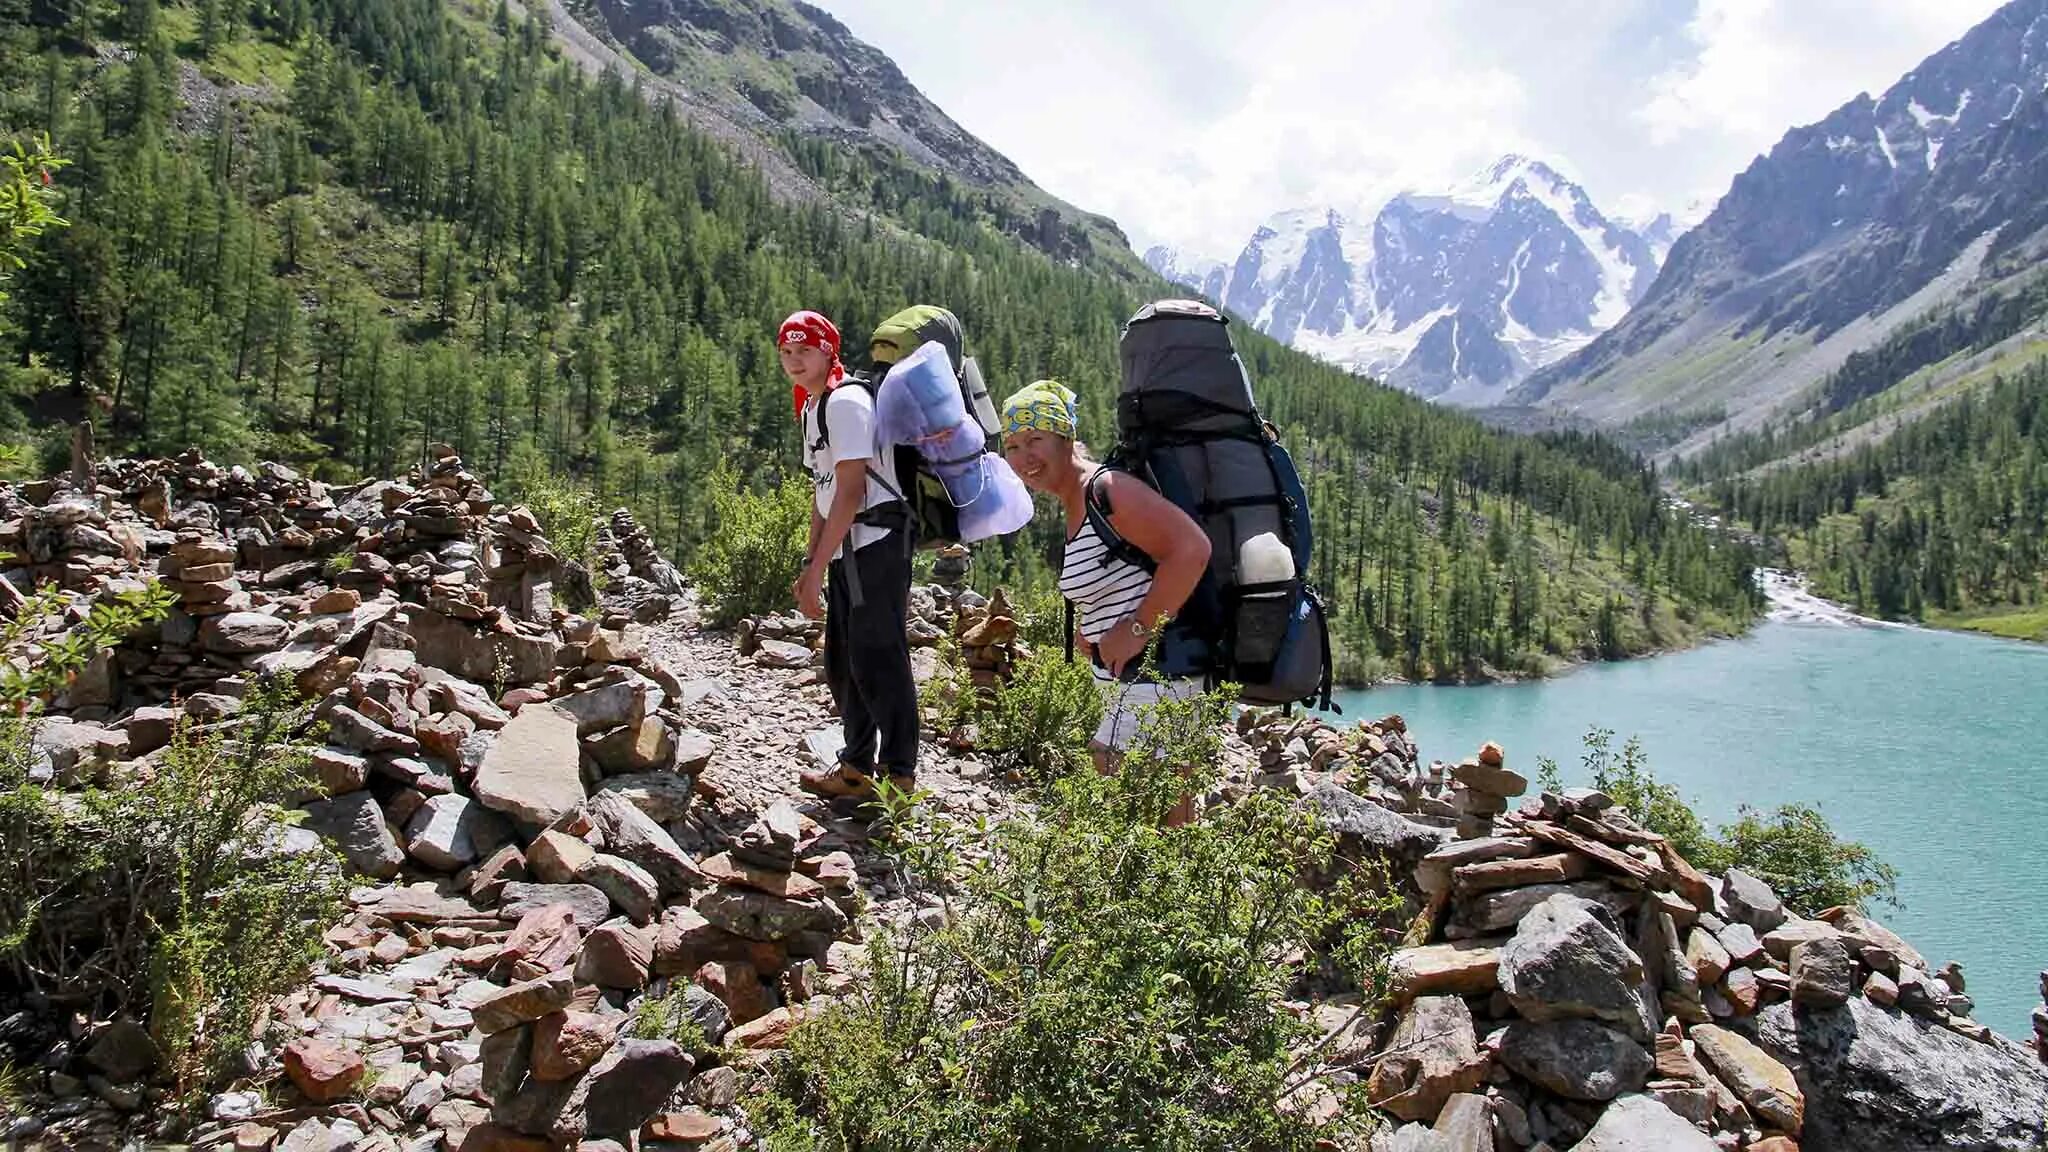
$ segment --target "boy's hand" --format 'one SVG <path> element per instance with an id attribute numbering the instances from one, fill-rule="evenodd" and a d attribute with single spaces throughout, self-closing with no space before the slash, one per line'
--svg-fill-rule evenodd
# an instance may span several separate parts
<path id="1" fill-rule="evenodd" d="M 797 609 L 806 619 L 817 620 L 823 619 L 824 612 L 821 600 L 823 576 L 814 566 L 807 565 L 792 589 Z"/>

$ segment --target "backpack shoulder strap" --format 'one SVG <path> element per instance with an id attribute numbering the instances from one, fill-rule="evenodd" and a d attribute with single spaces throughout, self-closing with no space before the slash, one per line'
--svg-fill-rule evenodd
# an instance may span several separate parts
<path id="1" fill-rule="evenodd" d="M 1157 564 L 1150 556 L 1127 541 L 1118 533 L 1110 522 L 1111 508 L 1109 495 L 1104 481 L 1112 470 L 1133 474 L 1112 464 L 1105 464 L 1094 473 L 1084 485 L 1084 514 L 1087 522 L 1105 546 L 1106 553 L 1111 557 L 1150 572 L 1156 571 Z"/>
<path id="2" fill-rule="evenodd" d="M 829 450 L 831 441 L 828 407 L 833 391 L 828 390 L 819 402 L 818 411 L 819 438 L 817 447 Z M 888 493 L 892 500 L 900 502 L 904 500 L 903 492 L 882 477 L 872 463 L 865 468 L 868 478 Z M 845 377 L 837 387 L 857 387 L 869 392 L 871 396 L 875 393 L 874 381 L 864 373 L 853 373 Z"/>

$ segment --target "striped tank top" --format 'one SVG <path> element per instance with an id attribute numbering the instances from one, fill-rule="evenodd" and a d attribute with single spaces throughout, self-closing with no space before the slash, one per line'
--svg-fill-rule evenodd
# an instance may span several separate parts
<path id="1" fill-rule="evenodd" d="M 1076 605 L 1079 633 L 1092 644 L 1138 607 L 1151 588 L 1152 573 L 1112 554 L 1090 518 L 1084 517 L 1081 527 L 1065 544 L 1059 586 L 1061 594 Z"/>

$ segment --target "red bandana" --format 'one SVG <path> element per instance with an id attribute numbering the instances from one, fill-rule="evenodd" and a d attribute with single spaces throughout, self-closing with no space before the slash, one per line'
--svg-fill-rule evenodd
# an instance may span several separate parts
<path id="1" fill-rule="evenodd" d="M 832 360 L 827 389 L 836 386 L 844 377 L 844 370 L 839 358 L 841 339 L 840 333 L 830 320 L 818 312 L 805 310 L 794 313 L 784 321 L 778 333 L 777 348 L 792 344 L 823 347 L 831 354 Z M 793 386 L 793 403 L 796 415 L 800 418 L 809 397 L 807 389 L 800 384 Z"/>

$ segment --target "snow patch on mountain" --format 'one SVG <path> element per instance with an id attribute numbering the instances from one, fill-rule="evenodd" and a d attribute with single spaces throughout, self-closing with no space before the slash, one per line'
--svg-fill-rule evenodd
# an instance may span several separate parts
<path id="1" fill-rule="evenodd" d="M 1509 155 L 1451 187 L 1402 191 L 1354 219 L 1326 206 L 1278 212 L 1257 229 L 1233 262 L 1206 260 L 1155 247 L 1144 255 L 1149 265 L 1175 281 L 1200 291 L 1261 330 L 1303 351 L 1448 403 L 1490 404 L 1523 375 L 1571 354 L 1618 321 L 1647 290 L 1673 243 L 1705 210 L 1658 214 L 1640 225 L 1603 214 L 1582 188 L 1539 159 Z"/>

